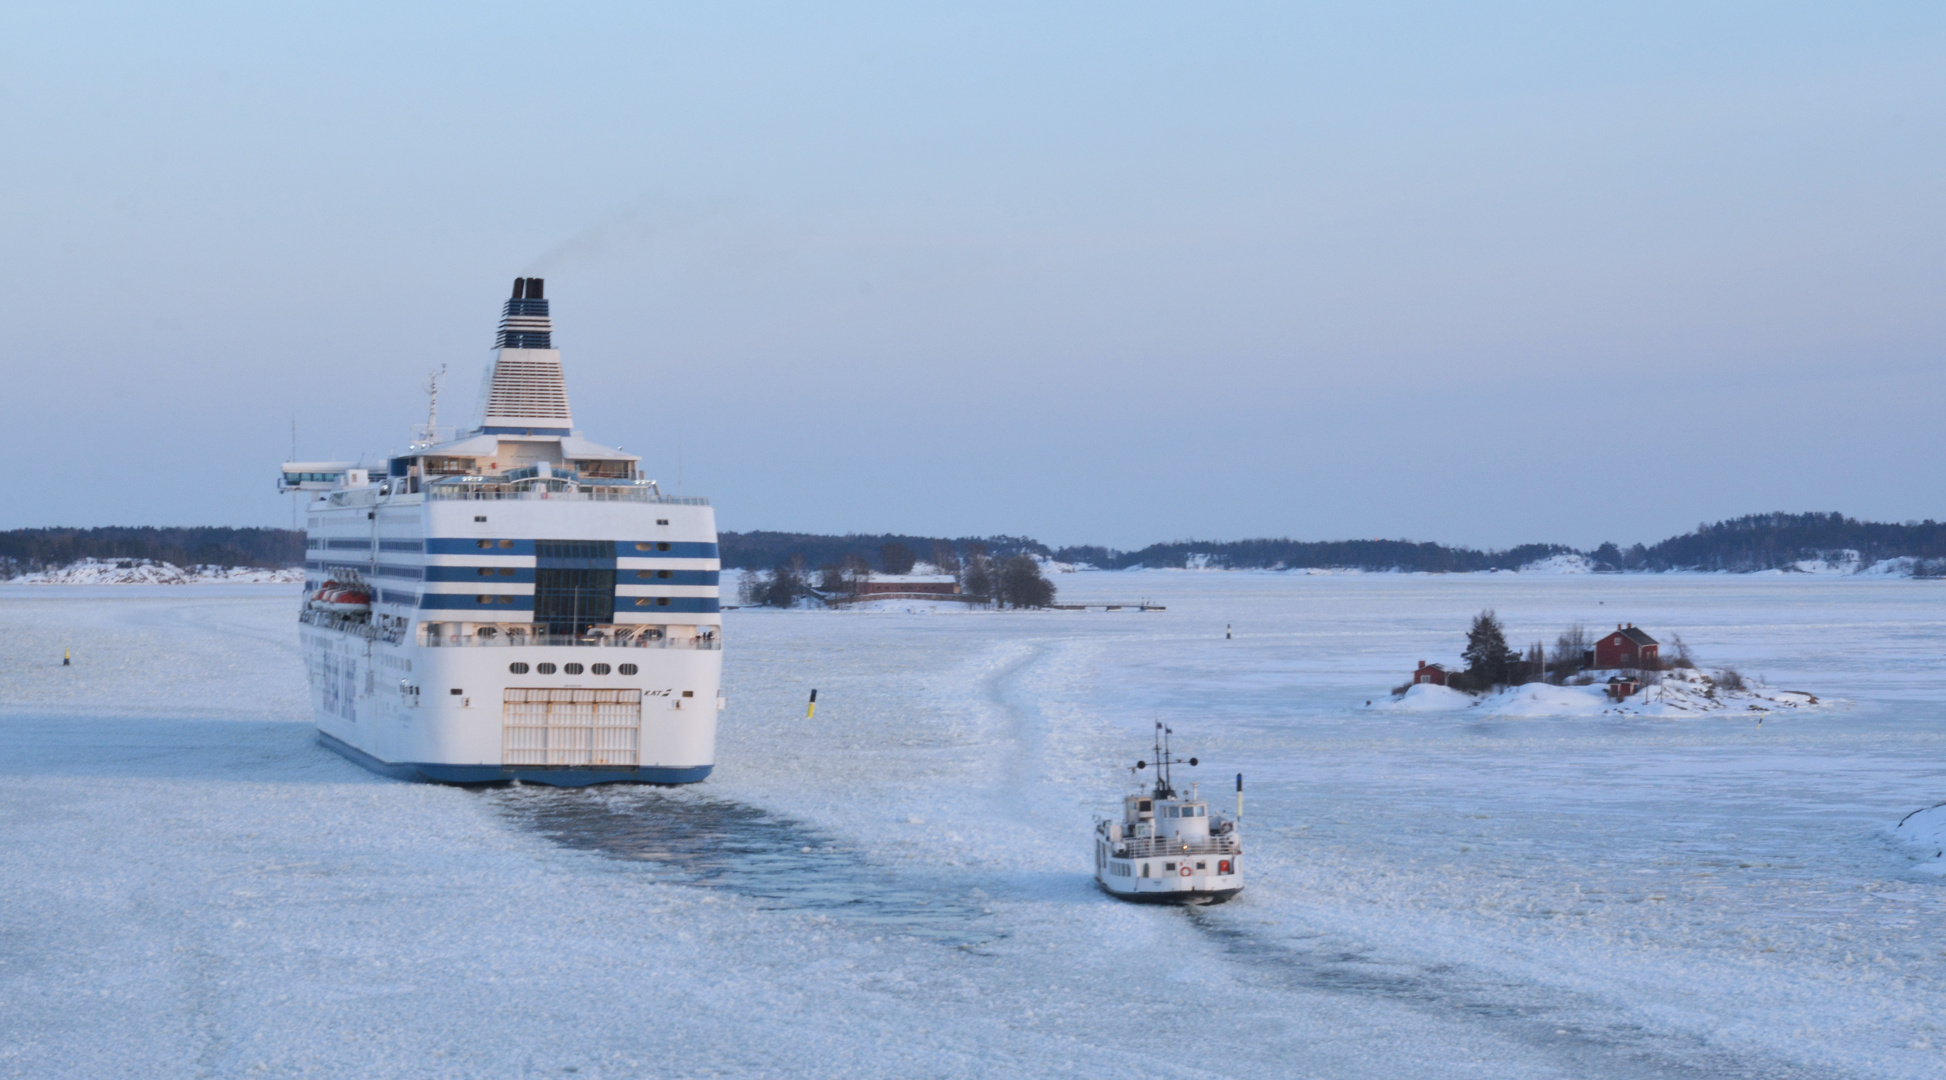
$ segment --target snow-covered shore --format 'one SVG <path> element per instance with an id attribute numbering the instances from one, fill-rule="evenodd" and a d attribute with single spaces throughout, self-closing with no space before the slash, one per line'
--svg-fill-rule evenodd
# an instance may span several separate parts
<path id="1" fill-rule="evenodd" d="M 33 572 L 6 579 L 7 584 L 82 585 L 161 585 L 226 583 L 243 584 L 301 583 L 305 580 L 302 568 L 271 569 L 209 565 L 178 566 L 167 562 L 129 559 L 123 560 L 86 558 L 56 569 Z"/>

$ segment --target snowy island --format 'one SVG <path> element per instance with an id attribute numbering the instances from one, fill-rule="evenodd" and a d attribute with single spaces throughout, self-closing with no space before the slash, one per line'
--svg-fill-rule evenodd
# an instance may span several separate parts
<path id="1" fill-rule="evenodd" d="M 1393 690 L 1393 700 L 1373 707 L 1379 711 L 1417 713 L 1464 712 L 1474 716 L 1538 717 L 1616 715 L 1675 717 L 1731 712 L 1757 715 L 1759 721 L 1769 713 L 1825 705 L 1814 693 L 1753 685 L 1731 667 L 1706 673 L 1697 666 L 1686 643 L 1677 635 L 1670 635 L 1671 655 L 1664 656 L 1661 642 L 1639 627 L 1623 622 L 1593 641 L 1581 625 L 1569 627 L 1548 650 L 1538 640 L 1523 653 L 1508 648 L 1503 626 L 1493 611 L 1478 615 L 1467 635 L 1464 668 L 1419 662 L 1409 681 Z"/>

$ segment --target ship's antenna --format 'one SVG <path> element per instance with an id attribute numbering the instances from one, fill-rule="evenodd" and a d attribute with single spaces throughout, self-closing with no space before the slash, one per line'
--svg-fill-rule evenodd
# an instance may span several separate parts
<path id="1" fill-rule="evenodd" d="M 429 398 L 429 407 L 428 420 L 423 441 L 428 445 L 439 442 L 437 419 L 437 400 L 441 381 L 447 370 L 447 366 L 443 363 L 438 370 L 429 374 L 424 382 L 423 387 Z"/>

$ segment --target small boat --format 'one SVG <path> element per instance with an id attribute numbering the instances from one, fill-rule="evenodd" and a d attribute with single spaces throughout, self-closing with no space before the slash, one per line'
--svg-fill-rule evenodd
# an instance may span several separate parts
<path id="1" fill-rule="evenodd" d="M 371 607 L 371 598 L 369 590 L 362 586 L 330 580 L 325 582 L 321 588 L 309 598 L 309 606 L 317 610 L 343 615 L 369 614 Z"/>
<path id="2" fill-rule="evenodd" d="M 1210 812 L 1209 804 L 1200 798 L 1197 784 L 1190 784 L 1186 795 L 1173 787 L 1172 767 L 1176 764 L 1198 765 L 1197 758 L 1174 759 L 1168 745 L 1170 730 L 1158 722 L 1154 761 L 1138 761 L 1131 771 L 1136 789 L 1124 797 L 1121 819 L 1098 818 L 1096 824 L 1096 881 L 1103 890 L 1119 899 L 1144 903 L 1211 904 L 1231 899 L 1242 890 L 1240 821 L 1242 813 L 1242 776 L 1238 774 L 1236 815 L 1228 819 Z M 1155 772 L 1152 783 L 1144 783 L 1140 774 L 1151 767 Z"/>

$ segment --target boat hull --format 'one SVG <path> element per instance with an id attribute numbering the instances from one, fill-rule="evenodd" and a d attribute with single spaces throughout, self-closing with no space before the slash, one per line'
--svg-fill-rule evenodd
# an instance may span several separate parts
<path id="1" fill-rule="evenodd" d="M 638 783 L 671 786 L 701 782 L 714 770 L 712 765 L 685 767 L 640 767 L 580 766 L 532 767 L 498 765 L 467 765 L 431 762 L 386 762 L 321 731 L 317 735 L 323 746 L 378 774 L 402 781 L 466 785 L 517 782 L 560 787 L 581 787 L 614 783 Z"/>
<path id="2" fill-rule="evenodd" d="M 1106 894 L 1119 900 L 1140 904 L 1163 905 L 1211 905 L 1225 902 L 1237 896 L 1242 890 L 1242 886 L 1214 889 L 1201 889 L 1131 892 L 1118 891 L 1097 878 L 1097 885 Z"/>

